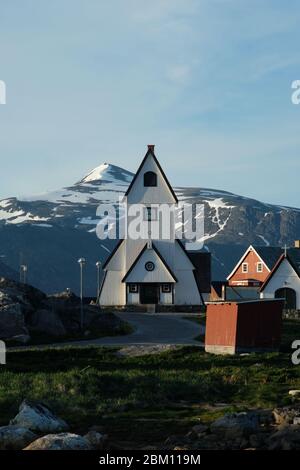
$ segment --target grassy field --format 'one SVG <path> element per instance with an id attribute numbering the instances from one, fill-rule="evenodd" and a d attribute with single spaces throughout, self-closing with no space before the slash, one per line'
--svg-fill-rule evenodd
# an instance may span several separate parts
<path id="1" fill-rule="evenodd" d="M 8 352 L 7 365 L 0 368 L 0 425 L 4 425 L 16 414 L 18 406 L 24 398 L 42 400 L 67 421 L 75 432 L 84 432 L 92 425 L 103 425 L 105 430 L 116 441 L 130 441 L 139 444 L 162 442 L 168 435 L 184 433 L 200 419 L 207 422 L 229 410 L 257 407 L 272 407 L 290 403 L 289 389 L 300 389 L 300 368 L 291 364 L 291 351 L 287 351 L 290 342 L 300 336 L 300 322 L 291 321 L 285 322 L 284 335 L 284 348 L 286 352 L 267 354 L 252 354 L 248 356 L 215 356 L 207 354 L 195 347 L 185 347 L 160 354 L 137 357 L 118 357 L 116 349 L 100 348 L 69 348 L 22 351 Z"/>

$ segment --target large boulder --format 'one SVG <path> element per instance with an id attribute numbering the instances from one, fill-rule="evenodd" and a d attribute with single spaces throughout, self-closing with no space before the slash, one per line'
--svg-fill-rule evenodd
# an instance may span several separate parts
<path id="1" fill-rule="evenodd" d="M 48 310 L 42 309 L 38 310 L 31 315 L 29 326 L 29 330 L 47 334 L 51 336 L 60 337 L 66 335 L 66 331 L 64 326 L 58 314 L 52 310 Z"/>
<path id="2" fill-rule="evenodd" d="M 14 336 L 28 334 L 28 331 L 25 325 L 25 318 L 20 304 L 16 303 L 10 303 L 4 304 L 3 301 L 3 296 L 0 305 L 0 339 L 8 339 Z"/>
<path id="3" fill-rule="evenodd" d="M 37 289 L 29 285 L 20 283 L 10 280 L 4 278 L 0 278 L 0 304 L 5 305 L 11 303 L 20 303 L 25 314 L 29 313 L 33 311 L 38 308 L 40 308 L 45 304 L 47 300 L 46 295 Z"/>
<path id="4" fill-rule="evenodd" d="M 0 339 L 8 340 L 20 336 L 28 336 L 27 322 L 28 318 L 36 309 L 41 308 L 46 304 L 46 295 L 33 287 L 10 280 L 4 278 L 0 278 Z"/>
<path id="5" fill-rule="evenodd" d="M 53 433 L 65 431 L 68 429 L 67 423 L 63 420 L 55 415 L 45 404 L 25 400 L 20 404 L 19 412 L 14 419 L 13 418 L 10 422 L 11 425 L 17 425 L 29 429 L 38 433 Z"/>
<path id="6" fill-rule="evenodd" d="M 286 425 L 271 435 L 268 439 L 268 450 L 300 450 L 300 425 Z"/>
<path id="7" fill-rule="evenodd" d="M 96 431 L 90 430 L 84 437 L 93 449 L 98 450 L 103 450 L 105 444 L 107 440 L 107 435 L 100 433 Z"/>
<path id="8" fill-rule="evenodd" d="M 257 413 L 253 412 L 241 412 L 239 413 L 228 413 L 223 416 L 212 423 L 210 428 L 212 433 L 229 438 L 236 438 L 240 437 L 247 436 L 256 432 L 259 428 L 259 422 Z"/>
<path id="9" fill-rule="evenodd" d="M 36 440 L 29 445 L 23 450 L 92 450 L 90 443 L 83 437 L 75 434 L 69 433 L 62 433 L 60 434 L 49 434 L 42 437 Z"/>
<path id="10" fill-rule="evenodd" d="M 35 434 L 26 428 L 14 425 L 0 427 L 0 450 L 21 450 L 32 442 L 37 438 L 36 434 Z"/>

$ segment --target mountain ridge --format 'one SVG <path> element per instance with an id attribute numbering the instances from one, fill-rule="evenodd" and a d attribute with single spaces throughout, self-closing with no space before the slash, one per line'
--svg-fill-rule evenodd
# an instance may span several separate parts
<path id="1" fill-rule="evenodd" d="M 61 288 L 68 286 L 78 291 L 78 281 L 75 272 L 77 268 L 76 261 L 69 256 L 64 275 L 64 268 L 60 265 L 63 254 L 59 246 L 63 245 L 68 251 L 68 245 L 65 239 L 69 239 L 71 253 L 81 256 L 86 252 L 93 264 L 97 259 L 104 260 L 113 247 L 114 241 L 98 240 L 94 232 L 99 219 L 96 215 L 97 207 L 102 203 L 116 204 L 123 196 L 134 174 L 126 169 L 108 163 L 104 163 L 93 169 L 75 183 L 67 187 L 38 195 L 19 197 L 12 197 L 0 200 L 0 232 L 1 248 L 7 264 L 18 272 L 18 257 L 15 253 L 20 252 L 34 264 L 36 273 L 31 280 L 34 285 L 47 291 L 60 288 L 56 279 L 60 279 Z M 213 254 L 213 275 L 215 279 L 225 278 L 242 250 L 246 248 L 250 243 L 267 246 L 291 246 L 294 240 L 300 237 L 300 209 L 266 203 L 254 199 L 217 189 L 178 186 L 174 188 L 179 200 L 185 202 L 203 204 L 205 218 L 204 235 L 201 240 Z M 38 273 L 49 260 L 53 277 L 42 279 Z M 89 284 L 95 283 L 92 267 L 88 279 Z M 35 240 L 36 247 L 32 243 L 31 238 Z M 43 244 L 47 242 L 47 250 Z M 12 243 L 14 250 L 9 247 Z M 47 290 L 47 281 L 50 286 Z"/>

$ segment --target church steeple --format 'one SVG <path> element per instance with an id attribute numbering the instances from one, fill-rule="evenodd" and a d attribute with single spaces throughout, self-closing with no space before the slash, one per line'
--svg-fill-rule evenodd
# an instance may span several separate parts
<path id="1" fill-rule="evenodd" d="M 144 204 L 174 204 L 178 203 L 178 199 L 163 170 L 155 155 L 154 151 L 155 145 L 149 143 L 147 152 L 125 195 L 127 198 L 127 204 L 135 204 L 139 203 Z"/>

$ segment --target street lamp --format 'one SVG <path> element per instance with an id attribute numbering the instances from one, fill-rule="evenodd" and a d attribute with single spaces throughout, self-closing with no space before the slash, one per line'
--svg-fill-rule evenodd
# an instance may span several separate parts
<path id="1" fill-rule="evenodd" d="M 100 294 L 100 273 L 101 265 L 101 261 L 97 261 L 96 263 L 97 273 L 97 301 L 98 301 Z"/>
<path id="2" fill-rule="evenodd" d="M 83 330 L 83 323 L 84 325 L 83 319 L 84 321 L 83 314 L 83 269 L 86 263 L 86 262 L 85 258 L 80 258 L 78 261 L 78 262 L 80 266 L 80 302 L 81 306 L 80 325 L 81 330 Z"/>
<path id="3" fill-rule="evenodd" d="M 22 283 L 26 284 L 26 275 L 28 270 L 28 266 L 24 264 L 23 263 L 20 267 L 20 283 Z"/>

